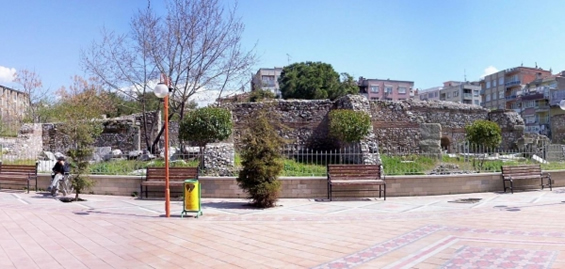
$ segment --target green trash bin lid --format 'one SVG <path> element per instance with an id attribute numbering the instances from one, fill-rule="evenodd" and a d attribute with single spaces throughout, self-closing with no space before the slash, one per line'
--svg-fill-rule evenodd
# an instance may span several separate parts
<path id="1" fill-rule="evenodd" d="M 196 179 L 187 179 L 183 182 L 186 183 L 194 183 L 199 181 Z"/>

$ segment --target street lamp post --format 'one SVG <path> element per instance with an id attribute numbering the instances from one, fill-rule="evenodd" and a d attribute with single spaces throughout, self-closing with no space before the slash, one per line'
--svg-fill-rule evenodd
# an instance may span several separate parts
<path id="1" fill-rule="evenodd" d="M 169 148 L 169 141 L 168 118 L 169 88 L 170 84 L 169 79 L 164 75 L 162 75 L 162 81 L 154 88 L 154 92 L 157 97 L 164 99 L 164 136 L 165 149 L 164 153 L 165 165 L 165 207 L 166 217 L 169 218 L 170 216 L 170 197 L 169 174 L 169 156 L 168 152 Z"/>

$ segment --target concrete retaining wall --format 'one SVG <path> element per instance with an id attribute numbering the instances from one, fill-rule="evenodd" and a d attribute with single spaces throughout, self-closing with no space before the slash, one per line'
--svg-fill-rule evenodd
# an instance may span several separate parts
<path id="1" fill-rule="evenodd" d="M 435 195 L 502 191 L 502 182 L 500 178 L 500 173 L 483 173 L 479 174 L 422 176 L 386 176 L 387 188 L 387 196 L 412 196 Z M 281 177 L 282 187 L 281 198 L 327 198 L 327 188 L 326 177 Z M 143 179 L 138 176 L 92 176 L 96 183 L 94 187 L 85 193 L 128 196 L 140 193 L 140 183 Z M 199 181 L 202 185 L 202 198 L 245 198 L 246 196 L 239 188 L 234 177 L 201 177 Z M 552 178 L 555 182 L 555 187 L 565 187 L 565 170 L 551 171 Z M 346 196 L 351 197 L 366 197 L 375 196 L 374 192 L 354 192 L 337 194 L 336 197 Z M 50 181 L 50 175 L 45 174 L 39 176 L 38 189 L 46 189 Z M 149 197 L 163 197 L 163 188 L 148 189 L 155 192 L 149 193 Z M 517 182 L 515 188 L 519 189 L 521 185 L 539 185 L 538 181 L 531 181 Z M 175 198 L 181 196 L 182 188 L 171 188 L 171 197 Z M 2 184 L 2 188 L 12 187 L 22 189 L 22 186 L 11 186 L 7 184 Z"/>

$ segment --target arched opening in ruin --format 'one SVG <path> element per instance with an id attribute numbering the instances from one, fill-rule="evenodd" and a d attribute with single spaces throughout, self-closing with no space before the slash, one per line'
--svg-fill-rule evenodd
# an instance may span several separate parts
<path id="1" fill-rule="evenodd" d="M 445 136 L 444 136 L 442 137 L 441 138 L 441 142 L 440 140 L 442 150 L 447 150 L 449 152 L 451 144 L 451 139 L 449 137 Z"/>

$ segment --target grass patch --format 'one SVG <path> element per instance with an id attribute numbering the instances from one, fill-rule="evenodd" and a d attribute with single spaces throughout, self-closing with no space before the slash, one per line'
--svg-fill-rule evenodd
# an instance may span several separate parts
<path id="1" fill-rule="evenodd" d="M 294 160 L 288 159 L 284 159 L 284 167 L 281 176 L 326 176 L 327 170 L 326 165 L 307 164 L 301 163 Z"/>
<path id="2" fill-rule="evenodd" d="M 145 161 L 129 160 L 115 160 L 115 161 L 95 163 L 89 166 L 89 174 L 114 175 L 126 175 L 140 169 L 145 169 L 149 166 L 156 167 L 164 167 L 165 165 L 164 160 Z M 196 160 L 189 161 L 169 161 L 169 167 L 197 167 L 199 162 Z"/>

